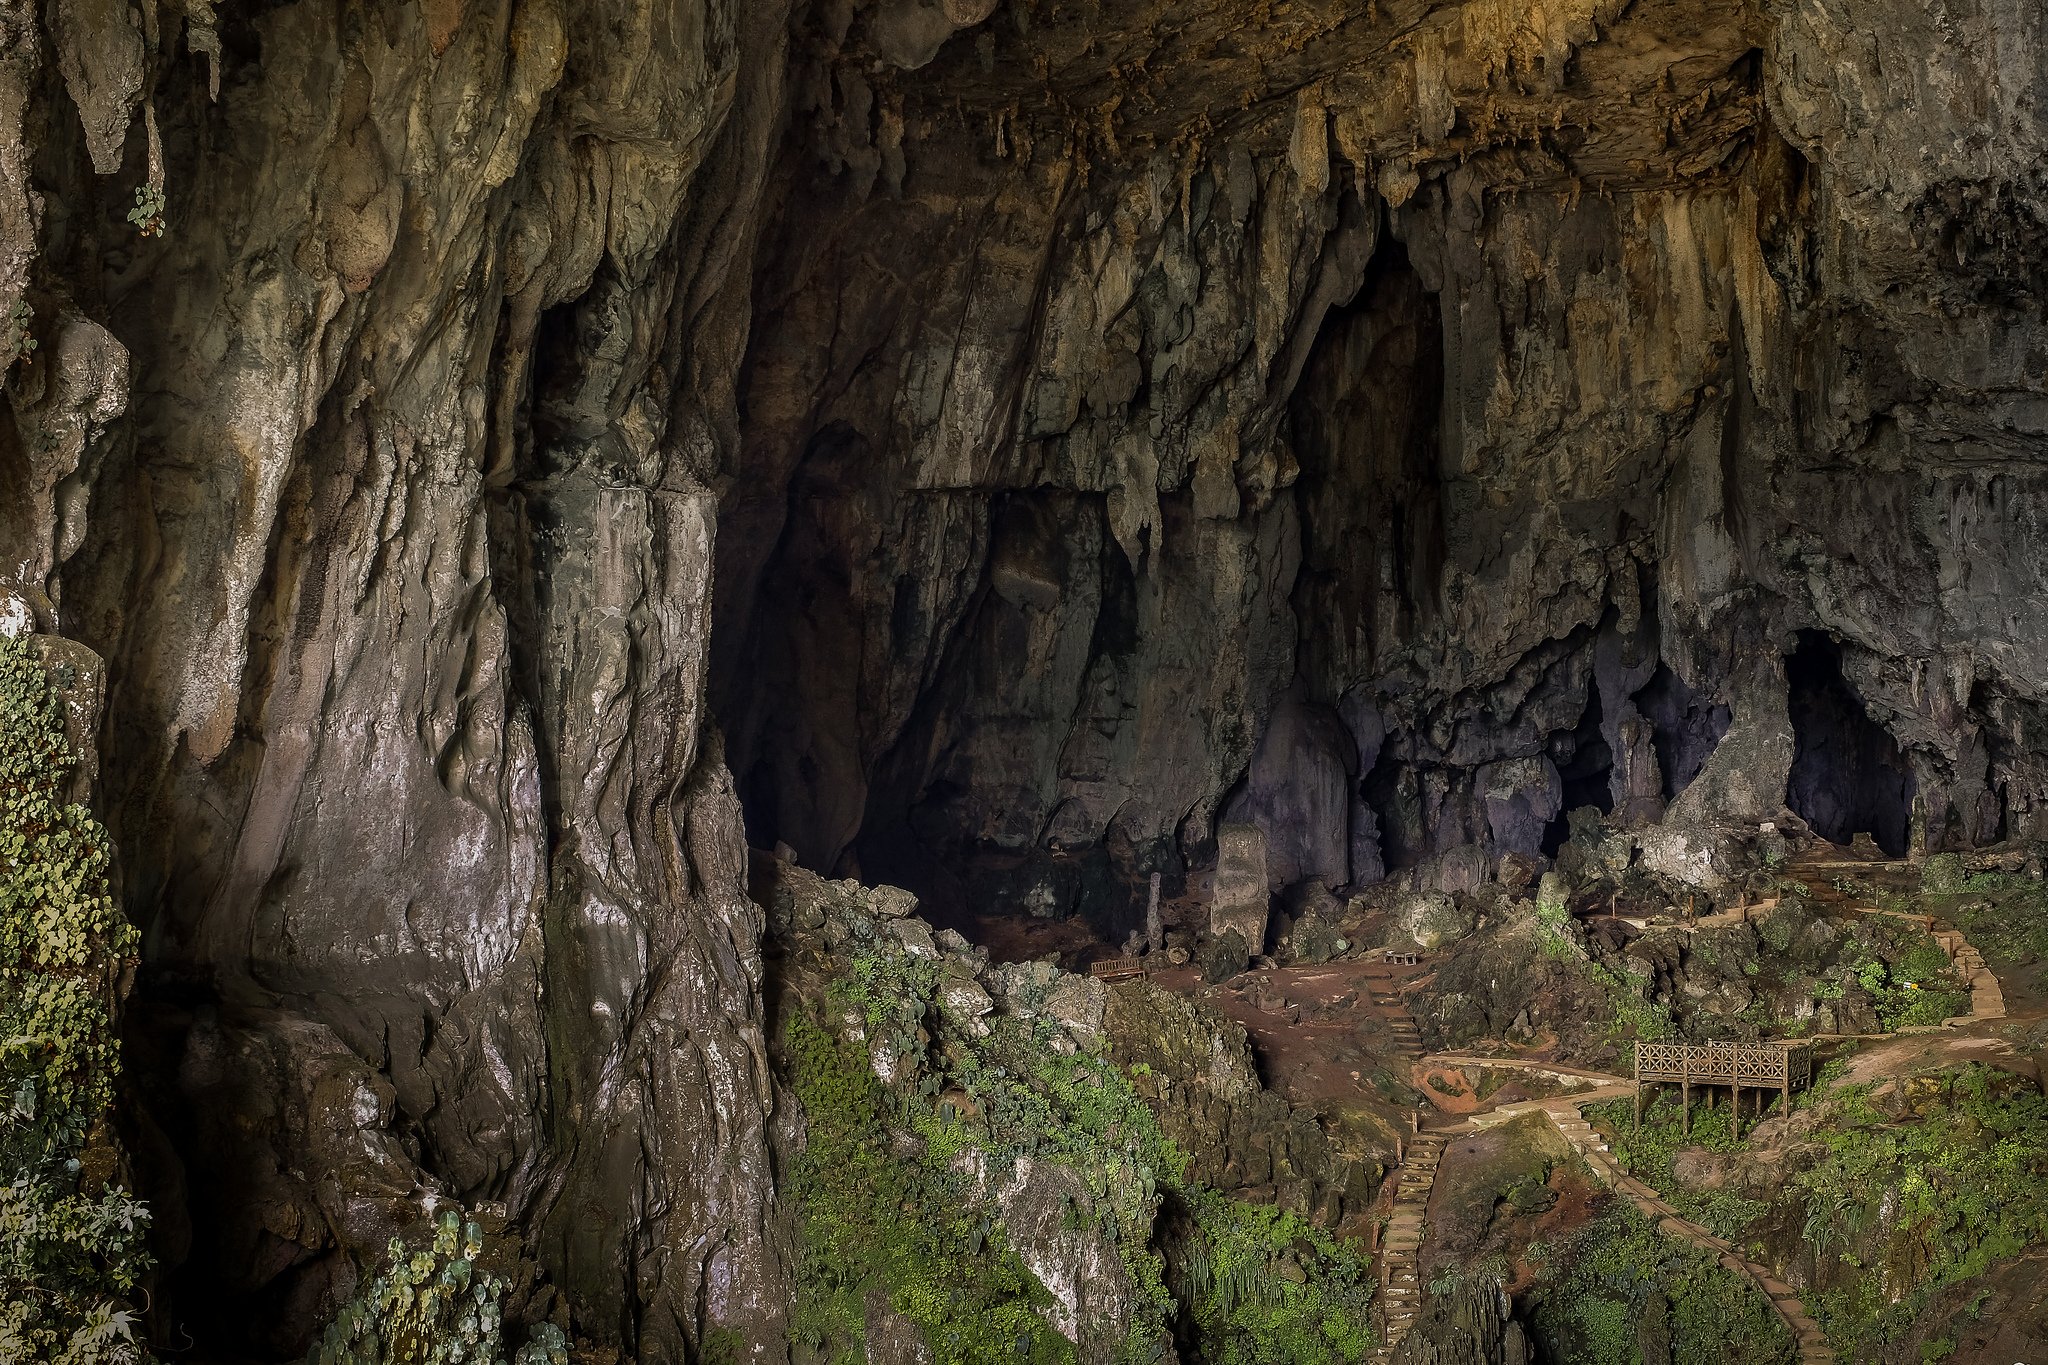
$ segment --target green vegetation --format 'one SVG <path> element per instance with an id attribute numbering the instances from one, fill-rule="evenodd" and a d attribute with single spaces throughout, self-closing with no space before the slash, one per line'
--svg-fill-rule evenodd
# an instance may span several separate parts
<path id="1" fill-rule="evenodd" d="M 1529 1298 L 1536 1333 L 1549 1346 L 1547 1356 L 1581 1365 L 1635 1365 L 1647 1356 L 1654 1337 L 1675 1365 L 1714 1365 L 1735 1360 L 1766 1365 L 1793 1360 L 1797 1344 L 1767 1298 L 1746 1280 L 1721 1266 L 1715 1257 L 1691 1245 L 1660 1236 L 1628 1201 L 1617 1198 L 1566 1242 L 1549 1250 L 1545 1272 Z"/>
<path id="2" fill-rule="evenodd" d="M 1790 1182 L 1806 1205 L 1804 1236 L 1819 1264 L 1822 1291 L 1811 1297 L 1814 1314 L 1848 1358 L 1873 1358 L 1911 1332 L 1932 1296 L 2048 1240 L 2048 1102 L 2035 1087 L 2004 1072 L 1973 1064 L 1952 1072 L 1915 1076 L 1884 1087 L 1846 1086 L 1828 1098 L 1828 1124 L 1815 1134 L 1826 1153 Z"/>
<path id="3" fill-rule="evenodd" d="M 2048 881 L 1995 871 L 1966 875 L 1959 855 L 1945 854 L 1930 858 L 1923 875 L 1923 897 L 1943 916 L 1957 925 L 1994 968 L 2031 970 L 2036 982 L 2048 987 Z"/>
<path id="4" fill-rule="evenodd" d="M 2048 1100 L 2026 1080 L 1977 1064 L 1879 1085 L 1833 1086 L 1841 1065 L 1833 1063 L 1802 1108 L 1821 1119 L 1802 1139 L 1815 1154 L 1784 1186 L 1792 1217 L 1800 1219 L 1800 1254 L 1812 1258 L 1810 1308 L 1845 1359 L 1879 1359 L 1914 1334 L 1934 1297 L 2048 1241 Z M 1733 1153 L 1745 1145 L 1731 1130 L 1728 1109 L 1695 1109 L 1691 1137 L 1680 1136 L 1678 1101 L 1667 1097 L 1649 1107 L 1641 1134 L 1633 1133 L 1629 1101 L 1597 1106 L 1594 1111 L 1624 1166 L 1658 1190 L 1682 1215 L 1761 1254 L 1758 1239 L 1786 1226 L 1766 1202 L 1681 1186 L 1672 1177 L 1674 1155 L 1686 1147 Z"/>
<path id="5" fill-rule="evenodd" d="M 922 1144 L 905 1144 L 884 1124 L 884 1116 L 904 1109 L 875 1079 L 865 1053 L 799 1018 L 786 1030 L 792 1083 L 805 1112 L 808 1140 L 792 1171 L 792 1190 L 801 1215 L 796 1297 L 792 1315 L 793 1344 L 817 1361 L 861 1361 L 870 1294 L 919 1326 L 940 1365 L 986 1361 L 1071 1362 L 1074 1350 L 1037 1313 L 1051 1298 L 1006 1245 L 997 1219 L 974 1198 L 968 1180 L 947 1158 L 966 1141 L 957 1121 L 932 1120 Z"/>
<path id="6" fill-rule="evenodd" d="M 1640 1133 L 1634 1129 L 1632 1101 L 1616 1101 L 1590 1107 L 1589 1113 L 1610 1135 L 1610 1149 L 1624 1168 L 1656 1189 L 1682 1216 L 1731 1241 L 1742 1241 L 1747 1229 L 1769 1211 L 1770 1205 L 1725 1190 L 1703 1191 L 1680 1185 L 1673 1177 L 1673 1159 L 1680 1149 L 1690 1147 L 1723 1153 L 1739 1152 L 1745 1144 L 1734 1132 L 1733 1113 L 1724 1096 L 1718 1108 L 1709 1109 L 1695 1096 L 1690 1137 L 1683 1133 L 1680 1097 L 1666 1092 L 1647 1105 Z"/>
<path id="7" fill-rule="evenodd" d="M 164 233 L 167 202 L 161 187 L 154 184 L 145 184 L 137 187 L 134 204 L 126 215 L 127 220 L 143 237 L 161 237 Z"/>
<path id="8" fill-rule="evenodd" d="M 1234 1200 L 1198 1186 L 1187 1195 L 1195 1231 L 1169 1254 L 1173 1278 L 1192 1328 L 1195 1358 L 1217 1365 L 1345 1365 L 1365 1359 L 1376 1342 L 1369 1323 L 1372 1277 L 1368 1258 L 1289 1211 Z"/>
<path id="9" fill-rule="evenodd" d="M 46 1361 L 74 1365 L 142 1360 L 134 1315 L 125 1304 L 150 1264 L 145 1245 L 148 1211 L 115 1182 L 121 1160 L 107 1122 L 119 1063 L 114 1013 L 118 979 L 138 939 L 108 893 L 108 836 L 83 806 L 63 802 L 63 785 L 73 762 L 63 732 L 60 701 L 27 644 L 0 636 L 0 1361 Z"/>
<path id="10" fill-rule="evenodd" d="M 1641 1039 L 1654 1041 L 1673 1037 L 1676 1029 L 1668 1006 L 1645 998 L 1637 981 L 1597 963 L 1589 965 L 1589 972 L 1594 982 L 1606 991 L 1612 1011 L 1612 1020 L 1609 1026 L 1610 1040 L 1617 1042 Z"/>
<path id="11" fill-rule="evenodd" d="M 389 1245 L 387 1265 L 339 1313 L 308 1358 L 311 1365 L 505 1365 L 501 1304 L 507 1282 L 478 1266 L 484 1249 L 481 1229 L 451 1209 L 443 1211 L 428 1243 L 414 1250 L 395 1237 Z M 514 1365 L 569 1365 L 566 1337 L 555 1324 L 541 1323 L 512 1358 Z"/>
<path id="12" fill-rule="evenodd" d="M 1868 948 L 1851 963 L 1857 982 L 1870 997 L 1884 1030 L 1940 1024 L 1944 1019 L 1970 1013 L 1969 993 L 1955 977 L 1947 954 L 1923 930 L 1904 921 L 1867 919 L 1859 926 Z"/>
<path id="13" fill-rule="evenodd" d="M 18 298 L 12 306 L 4 325 L 0 327 L 0 373 L 8 370 L 18 361 L 23 361 L 34 352 L 38 344 L 32 332 L 34 312 L 26 300 Z"/>
<path id="14" fill-rule="evenodd" d="M 946 968 L 877 940 L 856 954 L 834 1002 L 861 1020 L 868 1046 L 839 1041 L 812 1022 L 793 1021 L 785 1038 L 792 1084 L 804 1108 L 810 1140 L 793 1173 L 801 1230 L 794 1338 L 806 1361 L 859 1360 L 871 1302 L 878 1296 L 919 1328 L 938 1362 L 1070 1360 L 1075 1349 L 1046 1324 L 1050 1297 L 1008 1245 L 1000 1213 L 981 1191 L 1010 1183 L 1025 1161 L 1062 1168 L 1042 1189 L 1067 1188 L 1059 1214 L 1068 1231 L 1093 1231 L 1115 1250 L 1135 1294 L 1120 1358 L 1137 1363 L 1158 1359 L 1177 1340 L 1183 1360 L 1222 1365 L 1357 1365 L 1372 1350 L 1370 1260 L 1289 1211 L 1232 1200 L 1187 1178 L 1187 1163 L 1123 1073 L 1101 1053 L 1077 1049 L 1056 1022 L 999 1015 L 969 1021 L 946 1014 Z M 870 1048 L 894 1077 L 887 1086 L 875 1077 Z"/>

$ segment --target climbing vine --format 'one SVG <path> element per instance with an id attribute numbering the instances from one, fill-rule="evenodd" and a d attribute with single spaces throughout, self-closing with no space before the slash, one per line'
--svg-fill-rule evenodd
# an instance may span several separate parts
<path id="1" fill-rule="evenodd" d="M 63 800 L 63 785 L 74 762 L 64 736 L 60 700 L 34 653 L 20 640 L 0 637 L 0 1361 L 47 1361 L 70 1365 L 141 1361 L 137 1319 L 127 1302 L 150 1264 L 145 1242 L 149 1211 L 116 1182 L 120 1158 L 107 1122 L 120 1060 L 113 1012 L 119 978 L 138 940 L 108 892 L 108 836 L 85 807 Z"/>

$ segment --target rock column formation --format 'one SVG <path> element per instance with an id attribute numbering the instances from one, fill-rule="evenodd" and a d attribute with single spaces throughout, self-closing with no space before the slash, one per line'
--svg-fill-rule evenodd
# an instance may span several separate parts
<path id="1" fill-rule="evenodd" d="M 452 3 L 238 7 L 64 3 L 12 7 L 0 112 L 0 304 L 38 345 L 13 360 L 0 473 L 6 607 L 105 654 L 111 683 L 103 781 L 131 911 L 148 933 L 130 1043 L 158 1140 L 151 1172 L 173 1253 L 162 1313 L 210 1340 L 270 1355 L 298 1351 L 425 1190 L 505 1209 L 591 1337 L 679 1361 L 713 1325 L 773 1344 L 787 1304 L 770 1146 L 777 1110 L 759 1023 L 760 913 L 746 898 L 739 810 L 704 708 L 719 448 L 734 441 L 732 382 L 749 323 L 747 246 L 782 102 L 786 14 L 774 4 Z M 156 185 L 168 207 L 140 233 L 126 210 Z"/>

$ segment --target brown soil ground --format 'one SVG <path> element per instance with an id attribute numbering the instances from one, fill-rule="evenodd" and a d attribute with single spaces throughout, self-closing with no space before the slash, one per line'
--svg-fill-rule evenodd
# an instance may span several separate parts
<path id="1" fill-rule="evenodd" d="M 1395 1098 L 1373 1084 L 1374 1073 L 1388 1069 L 1401 1084 L 1408 1081 L 1411 1061 L 1400 1049 L 1390 1028 L 1406 1011 L 1374 1004 L 1374 994 L 1398 990 L 1422 977 L 1423 968 L 1348 961 L 1252 970 L 1216 986 L 1204 986 L 1193 967 L 1162 971 L 1152 977 L 1159 986 L 1196 997 L 1247 1029 L 1263 1078 L 1294 1105 L 1317 1108 L 1368 1102 L 1385 1105 Z"/>

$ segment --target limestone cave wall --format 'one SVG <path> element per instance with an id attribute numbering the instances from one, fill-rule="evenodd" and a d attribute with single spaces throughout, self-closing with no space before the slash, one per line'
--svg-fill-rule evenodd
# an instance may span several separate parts
<path id="1" fill-rule="evenodd" d="M 101 800 L 146 952 L 131 1023 L 141 1166 L 166 1217 L 165 1314 L 257 1355 L 294 1353 L 423 1189 L 504 1207 L 590 1336 L 678 1360 L 715 1324 L 772 1343 L 787 1297 L 774 1153 L 789 1129 L 763 1050 L 761 914 L 745 897 L 745 844 L 787 843 L 812 868 L 909 884 L 937 902 L 1124 921 L 1142 873 L 1200 868 L 1224 817 L 1266 824 L 1276 879 L 1469 885 L 1501 851 L 1544 853 L 1580 804 L 1635 822 L 1805 819 L 1931 849 L 2041 833 L 2048 814 L 2048 331 L 2042 326 L 2048 23 L 2032 0 L 1633 0 L 424 0 L 17 0 L 0 5 L 0 297 L 8 405 L 0 430 L 0 621 L 73 637 L 108 661 Z M 1823 806 L 1872 771 L 1893 795 L 1865 810 Z"/>

